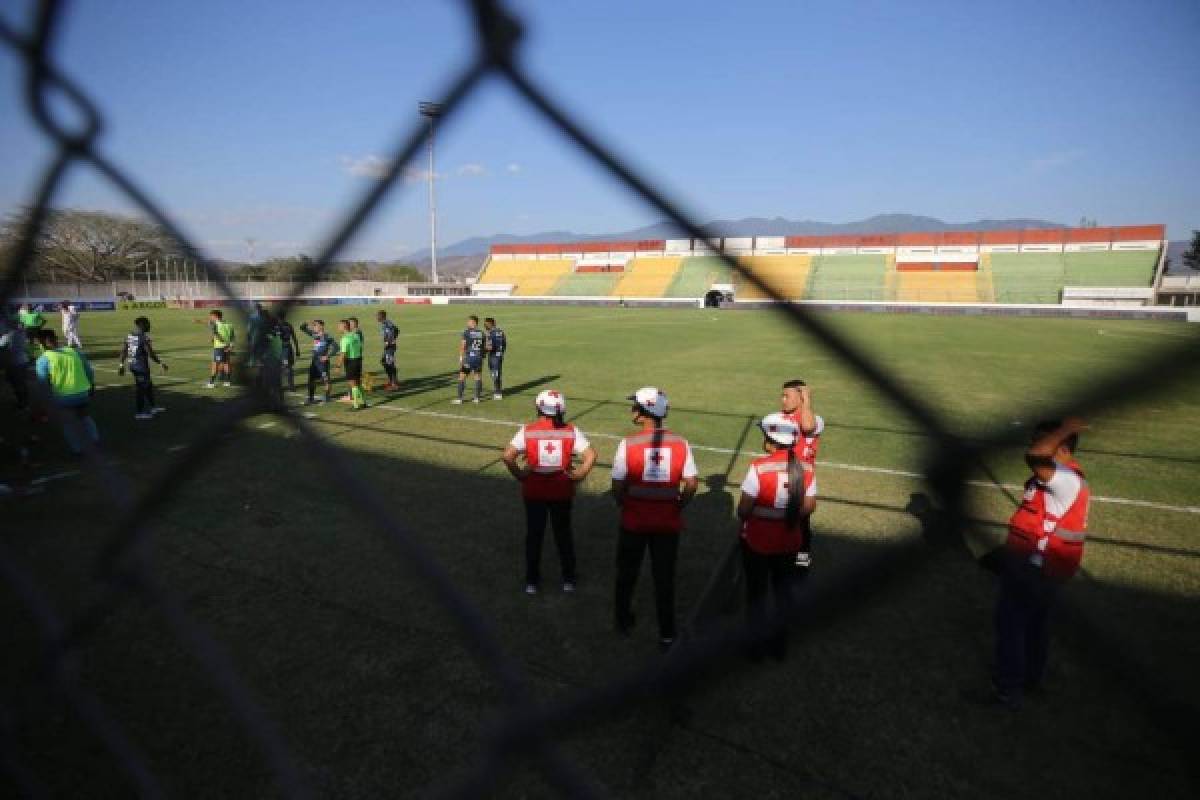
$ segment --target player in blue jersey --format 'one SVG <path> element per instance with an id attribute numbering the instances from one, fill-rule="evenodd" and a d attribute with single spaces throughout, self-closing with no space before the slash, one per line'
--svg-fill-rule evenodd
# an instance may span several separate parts
<path id="1" fill-rule="evenodd" d="M 398 327 L 388 319 L 385 311 L 381 310 L 376 313 L 376 318 L 380 325 L 381 339 L 383 346 L 383 353 L 381 357 L 381 362 L 387 377 L 387 382 L 383 388 L 387 390 L 399 389 L 396 364 L 397 341 L 399 333 Z"/>
<path id="2" fill-rule="evenodd" d="M 281 345 L 280 367 L 287 380 L 287 389 L 295 392 L 294 371 L 294 366 L 300 347 L 294 328 L 283 316 L 275 317 L 275 330 Z"/>
<path id="3" fill-rule="evenodd" d="M 461 335 L 459 358 L 460 366 L 457 397 L 451 401 L 455 404 L 462 404 L 466 380 L 469 375 L 473 375 L 475 380 L 475 396 L 473 402 L 478 403 L 482 400 L 482 380 L 481 376 L 485 347 L 485 333 L 478 328 L 479 318 L 472 314 L 467 321 L 467 326 Z"/>
<path id="4" fill-rule="evenodd" d="M 145 316 L 134 319 L 134 330 L 126 335 L 118 369 L 118 374 L 123 376 L 127 366 L 135 381 L 135 401 L 136 405 L 135 420 L 149 420 L 167 409 L 155 405 L 153 386 L 150 373 L 150 361 L 159 364 L 165 373 L 168 369 L 167 364 L 161 361 L 154 349 L 149 334 L 151 327 L 150 321 Z"/>
<path id="5" fill-rule="evenodd" d="M 488 367 L 492 378 L 494 391 L 493 399 L 498 400 L 502 399 L 502 380 L 503 362 L 507 346 L 506 334 L 503 329 L 497 327 L 495 319 L 487 316 L 484 321 Z"/>
<path id="6" fill-rule="evenodd" d="M 309 371 L 307 387 L 307 402 L 311 404 L 319 401 L 315 400 L 315 388 L 318 381 L 322 383 L 324 388 L 324 402 L 329 402 L 331 395 L 331 360 L 339 351 L 336 340 L 326 332 L 323 320 L 301 323 L 300 330 L 313 339 L 312 359 Z"/>

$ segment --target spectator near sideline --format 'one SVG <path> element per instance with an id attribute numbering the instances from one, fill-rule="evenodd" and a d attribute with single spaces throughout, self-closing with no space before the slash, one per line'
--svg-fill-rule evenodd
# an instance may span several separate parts
<path id="1" fill-rule="evenodd" d="M 1034 474 L 1027 480 L 1021 505 L 1010 518 L 995 615 L 996 653 L 993 681 L 997 702 L 1013 710 L 1019 710 L 1024 693 L 1040 691 L 1048 655 L 1049 617 L 1061 587 L 1075 574 L 1081 564 L 1085 542 L 1090 493 L 1082 469 L 1075 459 L 1079 433 L 1087 428 L 1080 419 L 1038 423 L 1025 459 Z"/>
<path id="2" fill-rule="evenodd" d="M 89 413 L 90 400 L 94 393 L 94 373 L 88 360 L 77 350 L 59 346 L 57 336 L 53 330 L 42 330 L 40 336 L 43 351 L 36 363 L 36 375 L 48 387 L 54 402 L 59 408 L 72 413 L 77 419 L 82 429 L 95 444 L 99 442 L 98 428 Z M 77 427 L 68 418 L 63 427 L 64 436 L 71 451 L 77 455 L 84 449 Z"/>
<path id="3" fill-rule="evenodd" d="M 657 388 L 645 387 L 630 395 L 632 420 L 642 431 L 622 440 L 614 457 L 612 472 L 613 496 L 621 510 L 616 568 L 615 623 L 618 632 L 628 636 L 635 623 L 631 602 L 644 554 L 649 549 L 654 586 L 661 648 L 667 649 L 673 642 L 676 634 L 674 579 L 680 534 L 683 528 L 682 510 L 693 498 L 697 489 L 697 470 L 688 441 L 664 428 L 663 422 L 668 412 L 668 397 Z"/>
<path id="4" fill-rule="evenodd" d="M 503 460 L 510 473 L 520 482 L 526 515 L 525 555 L 526 559 L 525 593 L 533 596 L 539 592 L 541 555 L 547 517 L 551 524 L 559 556 L 563 592 L 575 592 L 577 580 L 576 562 L 571 522 L 575 484 L 585 479 L 595 462 L 596 454 L 583 432 L 564 421 L 566 398 L 557 390 L 546 390 L 538 394 L 535 402 L 538 418 L 535 422 L 522 426 L 504 451 Z M 524 457 L 525 466 L 517 466 L 518 457 Z M 572 457 L 579 458 L 579 465 L 572 468 Z"/>
<path id="5" fill-rule="evenodd" d="M 797 555 L 805 544 L 806 522 L 815 509 L 817 489 L 813 468 L 798 456 L 796 444 L 803 439 L 799 427 L 784 414 L 776 413 L 763 418 L 760 423 L 767 455 L 752 461 L 741 487 L 743 492 L 736 512 L 742 523 L 740 534 L 747 595 L 748 620 L 758 640 L 752 644 L 748 654 L 757 661 L 765 652 L 781 661 L 786 655 L 786 617 L 791 610 L 798 576 L 807 573 L 807 566 L 797 565 Z M 773 592 L 778 619 L 768 623 L 766 596 L 769 582 Z"/>
<path id="6" fill-rule="evenodd" d="M 780 411 L 783 416 L 797 425 L 800 433 L 796 440 L 793 448 L 798 458 L 811 467 L 815 465 L 820 439 L 825 427 L 823 418 L 815 414 L 810 387 L 802 380 L 796 379 L 785 382 L 782 387 L 780 402 Z M 801 522 L 801 544 L 796 556 L 796 565 L 806 571 L 811 564 L 811 552 L 812 540 L 811 521 L 806 515 Z"/>

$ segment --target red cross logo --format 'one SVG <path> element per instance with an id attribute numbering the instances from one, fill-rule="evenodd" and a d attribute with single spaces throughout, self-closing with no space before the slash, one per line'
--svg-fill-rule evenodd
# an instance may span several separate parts
<path id="1" fill-rule="evenodd" d="M 548 396 L 556 399 L 560 397 L 560 393 L 557 391 L 552 390 L 548 392 Z"/>
<path id="2" fill-rule="evenodd" d="M 655 451 L 648 459 L 657 466 L 663 462 L 664 458 L 661 452 Z"/>
<path id="3" fill-rule="evenodd" d="M 554 453 L 556 449 L 553 441 L 547 442 L 544 446 L 544 451 L 547 453 Z"/>

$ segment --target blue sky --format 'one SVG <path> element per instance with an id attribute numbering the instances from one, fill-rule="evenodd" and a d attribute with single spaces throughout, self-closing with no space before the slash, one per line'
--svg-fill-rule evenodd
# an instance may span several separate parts
<path id="1" fill-rule="evenodd" d="M 1025 215 L 1073 224 L 1084 214 L 1106 224 L 1165 222 L 1173 239 L 1200 225 L 1200 4 L 1193 0 L 1117 2 L 700 2 L 696 0 L 511 0 L 529 27 L 521 56 L 554 95 L 703 219 L 757 216 L 847 221 L 885 212 L 912 212 L 957 221 Z M 107 114 L 102 148 L 151 190 L 194 237 L 216 256 L 245 258 L 252 237 L 257 258 L 315 250 L 351 199 L 363 191 L 415 116 L 417 101 L 433 98 L 472 51 L 470 19 L 456 0 L 234 2 L 230 0 L 76 0 L 59 42 L 59 59 Z M 532 114 L 506 86 L 493 78 L 438 136 L 440 239 L 447 244 L 468 236 L 558 230 L 595 234 L 656 222 L 660 216 L 623 191 Z M 49 151 L 21 107 L 22 72 L 9 50 L 0 50 L 0 210 L 25 203 Z M 346 256 L 392 258 L 428 246 L 423 160 L 348 249 Z M 57 201 L 61 206 L 124 210 L 128 203 L 96 176 L 78 169 Z M 4 19 L 24 25 L 27 0 L 3 5 Z"/>

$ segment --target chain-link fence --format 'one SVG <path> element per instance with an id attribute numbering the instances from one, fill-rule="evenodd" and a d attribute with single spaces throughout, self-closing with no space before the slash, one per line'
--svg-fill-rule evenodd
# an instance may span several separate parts
<path id="1" fill-rule="evenodd" d="M 335 474 L 345 502 L 368 514 L 454 620 L 461 640 L 503 692 L 506 710 L 499 724 L 483 733 L 483 757 L 445 790 L 451 796 L 478 796 L 514 766 L 516 755 L 529 757 L 554 787 L 570 797 L 597 795 L 595 784 L 557 747 L 561 735 L 649 697 L 670 698 L 710 666 L 740 651 L 756 633 L 743 627 L 692 639 L 665 658 L 548 704 L 536 702 L 526 670 L 509 655 L 486 618 L 382 496 L 354 476 L 345 453 L 316 434 L 311 424 L 263 391 L 249 388 L 196 430 L 193 444 L 150 484 L 136 491 L 118 468 L 89 448 L 84 464 L 104 480 L 115 508 L 95 571 L 106 590 L 80 615 L 65 620 L 56 615 L 40 587 L 0 541 L 0 575 L 35 623 L 45 652 L 32 684 L 49 684 L 98 738 L 142 795 L 160 796 L 164 787 L 139 748 L 78 675 L 75 658 L 117 609 L 135 597 L 160 612 L 179 641 L 196 656 L 222 692 L 237 719 L 262 748 L 282 792 L 295 798 L 312 794 L 304 770 L 219 643 L 196 623 L 177 591 L 150 567 L 145 555 L 155 513 L 168 506 L 213 457 L 223 433 L 252 414 L 275 413 L 297 430 L 306 446 Z M 55 148 L 30 203 L 30 214 L 0 291 L 0 307 L 15 295 L 34 259 L 37 234 L 71 170 L 90 168 L 177 240 L 185 258 L 207 264 L 205 254 L 183 234 L 168 212 L 97 146 L 105 121 L 101 112 L 55 59 L 55 42 L 67 4 L 45 0 L 37 5 L 26 33 L 7 21 L 0 23 L 0 38 L 24 63 L 24 100 L 27 112 Z M 478 46 L 473 61 L 440 92 L 444 124 L 452 124 L 488 75 L 505 80 L 531 110 L 640 199 L 694 239 L 706 237 L 684 205 L 652 184 L 559 104 L 520 62 L 521 24 L 498 0 L 471 0 Z M 966 535 L 968 475 L 983 468 L 983 456 L 1015 445 L 1021 433 L 1006 425 L 969 440 L 953 433 L 942 415 L 867 352 L 800 305 L 782 303 L 774 310 L 880 393 L 927 436 L 932 456 L 923 474 L 940 511 L 930 519 L 935 535 L 946 541 Z M 923 539 L 903 539 L 882 548 L 838 578 L 802 595 L 788 621 L 797 629 L 828 622 L 908 578 L 931 551 Z M 1118 374 L 1077 385 L 1066 402 L 1036 411 L 1046 417 L 1113 411 L 1162 391 L 1200 366 L 1200 350 L 1194 337 L 1185 336 Z M 1094 665 L 1115 675 L 1143 706 L 1148 716 L 1186 752 L 1195 749 L 1194 713 L 1173 687 L 1158 685 L 1076 609 L 1074 623 L 1104 657 Z M 357 199 L 279 314 L 303 299 L 303 286 L 318 279 L 389 194 L 425 140 L 427 126 L 417 123 L 395 145 L 387 172 Z M 36 795 L 38 778 L 22 764 L 12 743 L 22 721 L 12 709 L 0 708 L 0 741 L 6 770 L 19 787 Z M 720 255 L 728 266 L 773 298 L 781 294 L 730 256 Z M 66 99 L 81 122 L 69 127 L 51 110 L 52 98 Z M 237 296 L 217 269 L 208 273 L 230 299 Z"/>

